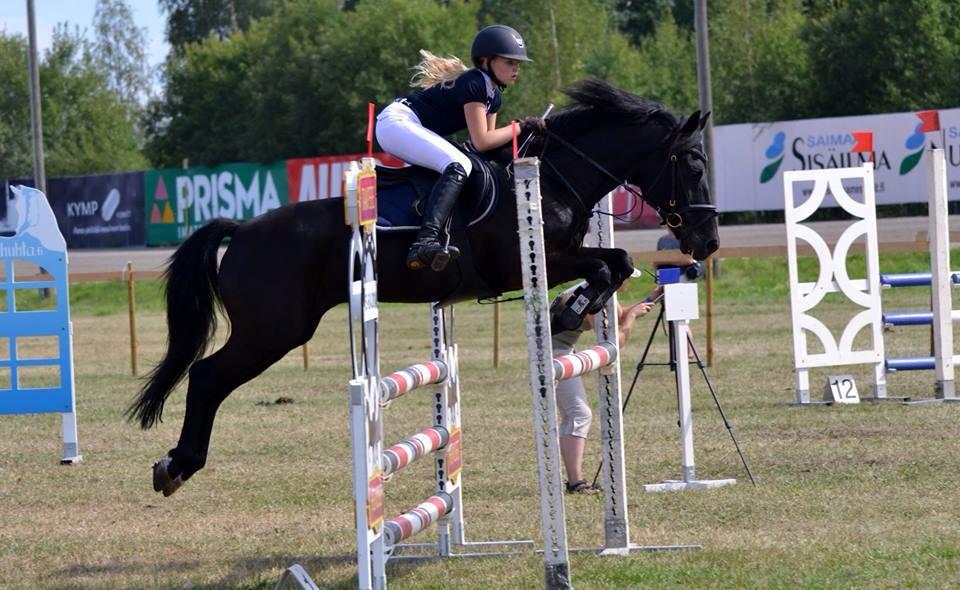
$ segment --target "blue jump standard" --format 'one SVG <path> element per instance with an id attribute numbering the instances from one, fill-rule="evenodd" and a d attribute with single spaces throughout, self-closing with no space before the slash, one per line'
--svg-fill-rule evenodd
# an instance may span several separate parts
<path id="1" fill-rule="evenodd" d="M 899 312 L 897 313 L 890 313 L 882 314 L 882 321 L 884 325 L 891 326 L 904 326 L 927 325 L 932 325 L 933 321 L 933 312 Z"/>
<path id="2" fill-rule="evenodd" d="M 924 286 L 930 285 L 932 281 L 932 277 L 931 273 L 898 273 L 894 274 L 880 274 L 880 285 L 887 287 L 901 287 Z M 960 285 L 960 272 L 951 272 L 951 282 L 955 285 Z"/>
<path id="3" fill-rule="evenodd" d="M 917 357 L 891 358 L 885 359 L 885 367 L 887 372 L 921 370 L 932 370 L 936 367 L 934 357 L 930 357 Z"/>

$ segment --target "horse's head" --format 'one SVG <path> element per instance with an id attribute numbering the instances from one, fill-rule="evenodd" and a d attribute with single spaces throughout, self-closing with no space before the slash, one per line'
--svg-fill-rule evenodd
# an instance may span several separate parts
<path id="1" fill-rule="evenodd" d="M 716 206 L 711 201 L 707 170 L 707 157 L 702 146 L 702 131 L 709 117 L 697 111 L 679 123 L 652 159 L 653 166 L 639 167 L 628 179 L 633 184 L 642 187 L 644 200 L 656 207 L 663 223 L 667 226 L 681 243 L 681 249 L 698 260 L 703 260 L 719 248 Z"/>
<path id="2" fill-rule="evenodd" d="M 548 119 L 549 136 L 533 149 L 541 153 L 549 175 L 556 177 L 562 186 L 557 192 L 572 197 L 588 210 L 601 198 L 624 180 L 641 188 L 644 200 L 657 209 L 662 221 L 680 241 L 682 250 L 701 260 L 717 250 L 719 245 L 715 206 L 711 202 L 707 176 L 707 159 L 702 146 L 702 130 L 708 118 L 698 112 L 685 119 L 678 119 L 659 104 L 619 89 L 602 80 L 588 79 L 577 83 L 564 92 L 575 102 Z"/>

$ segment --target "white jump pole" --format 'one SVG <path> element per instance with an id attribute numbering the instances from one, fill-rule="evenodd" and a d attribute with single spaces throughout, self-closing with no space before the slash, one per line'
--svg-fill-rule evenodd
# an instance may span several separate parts
<path id="1" fill-rule="evenodd" d="M 694 283 L 674 283 L 664 285 L 664 302 L 665 320 L 671 324 L 671 347 L 675 361 L 676 382 L 679 406 L 681 462 L 682 480 L 668 480 L 661 483 L 644 485 L 645 491 L 652 492 L 675 491 L 715 488 L 735 484 L 737 479 L 697 480 L 696 473 L 694 451 L 692 410 L 690 395 L 690 383 L 688 349 L 690 319 L 699 319 L 698 298 L 698 286 Z"/>
<path id="2" fill-rule="evenodd" d="M 351 332 L 351 353 L 354 357 L 353 376 L 349 383 L 351 438 L 357 541 L 358 587 L 362 590 L 382 590 L 386 587 L 384 523 L 384 493 L 381 460 L 383 453 L 382 408 L 380 403 L 379 316 L 377 301 L 375 207 L 371 217 L 364 206 L 359 185 L 360 172 L 353 163 L 346 177 L 346 217 L 353 231 L 349 252 L 350 323 L 353 329 L 360 328 L 359 338 Z M 364 163 L 367 174 L 373 171 L 372 160 Z"/>
<path id="3" fill-rule="evenodd" d="M 601 467 L 603 485 L 605 542 L 601 554 L 623 554 L 635 547 L 630 542 L 623 436 L 623 423 L 617 297 L 615 292 L 595 320 L 595 329 L 598 342 L 609 342 L 617 348 L 616 361 L 598 371 L 600 428 L 602 460 Z M 591 222 L 587 238 L 593 247 L 614 248 L 614 233 L 612 213 L 612 197 L 609 193 L 598 204 Z"/>
<path id="4" fill-rule="evenodd" d="M 526 334 L 528 346 L 530 383 L 533 406 L 533 416 L 540 489 L 541 527 L 544 543 L 545 583 L 547 590 L 572 588 L 569 573 L 569 561 L 565 520 L 564 494 L 559 447 L 559 437 L 550 324 L 540 191 L 539 162 L 537 158 L 514 159 L 514 172 L 521 263 L 523 278 Z"/>
<path id="5" fill-rule="evenodd" d="M 950 243 L 948 223 L 948 207 L 947 180 L 945 154 L 943 149 L 931 149 L 929 153 L 929 204 L 928 209 L 931 271 L 931 275 L 935 369 L 936 376 L 935 389 L 936 398 L 945 400 L 956 399 L 954 373 L 954 353 L 951 286 Z"/>

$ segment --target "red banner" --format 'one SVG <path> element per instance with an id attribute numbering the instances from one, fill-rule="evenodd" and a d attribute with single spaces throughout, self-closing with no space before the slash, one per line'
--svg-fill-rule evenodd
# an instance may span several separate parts
<path id="1" fill-rule="evenodd" d="M 293 159 L 286 162 L 290 203 L 338 197 L 343 197 L 343 172 L 350 162 L 358 161 L 364 155 L 358 154 Z M 377 159 L 378 164 L 397 167 L 404 165 L 402 161 L 386 153 L 378 153 L 372 156 Z"/>

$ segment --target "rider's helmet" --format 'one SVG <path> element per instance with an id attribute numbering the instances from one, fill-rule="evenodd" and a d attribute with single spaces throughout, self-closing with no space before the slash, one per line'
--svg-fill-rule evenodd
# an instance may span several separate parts
<path id="1" fill-rule="evenodd" d="M 481 58 L 498 56 L 511 59 L 528 62 L 533 61 L 528 57 L 523 39 L 517 31 L 510 27 L 503 25 L 491 25 L 478 32 L 472 44 L 471 55 L 474 65 L 479 67 Z"/>

